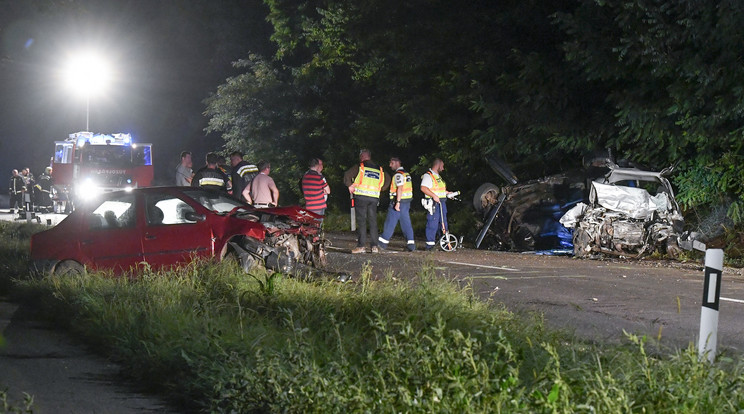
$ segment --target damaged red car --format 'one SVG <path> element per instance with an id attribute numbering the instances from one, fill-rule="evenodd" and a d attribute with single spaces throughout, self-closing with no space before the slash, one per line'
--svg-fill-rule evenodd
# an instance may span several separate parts
<path id="1" fill-rule="evenodd" d="M 54 228 L 34 235 L 31 240 L 31 258 L 33 268 L 39 272 L 61 274 L 82 272 L 86 269 L 112 269 L 117 273 L 148 266 L 157 270 L 187 263 L 197 258 L 236 259 L 246 271 L 256 265 L 291 274 L 297 274 L 306 269 L 319 268 L 325 265 L 325 251 L 320 216 L 296 206 L 258 209 L 234 199 L 225 194 L 197 188 L 173 187 L 153 187 L 108 193 L 78 208 Z"/>

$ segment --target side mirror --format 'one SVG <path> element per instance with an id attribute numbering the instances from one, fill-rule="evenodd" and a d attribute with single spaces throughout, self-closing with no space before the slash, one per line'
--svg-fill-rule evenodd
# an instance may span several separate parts
<path id="1" fill-rule="evenodd" d="M 198 222 L 204 221 L 206 220 L 206 216 L 202 214 L 197 214 L 197 213 L 193 211 L 189 211 L 184 214 L 184 218 L 189 221 Z"/>

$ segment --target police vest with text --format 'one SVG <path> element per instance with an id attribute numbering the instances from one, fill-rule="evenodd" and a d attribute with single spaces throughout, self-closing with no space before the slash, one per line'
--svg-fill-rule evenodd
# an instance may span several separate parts
<path id="1" fill-rule="evenodd" d="M 405 183 L 401 186 L 402 192 L 401 200 L 408 200 L 412 199 L 413 195 L 413 188 L 412 181 L 411 177 L 409 173 L 402 169 L 398 169 L 395 174 L 402 174 L 405 178 Z M 392 179 L 390 190 L 390 196 L 391 200 L 396 199 L 397 195 L 397 191 L 398 187 L 395 181 L 395 178 Z"/>
<path id="2" fill-rule="evenodd" d="M 379 169 L 365 168 L 363 163 L 360 165 L 359 172 L 354 182 L 355 186 L 355 195 L 366 196 L 374 198 L 379 198 L 380 192 L 383 186 L 384 178 L 384 174 L 382 168 Z"/>
<path id="3" fill-rule="evenodd" d="M 432 180 L 432 186 L 430 189 L 437 197 L 442 198 L 446 198 L 447 194 L 445 181 L 439 175 L 435 175 L 430 171 L 426 173 L 431 176 Z M 425 194 L 425 198 L 432 198 Z"/>

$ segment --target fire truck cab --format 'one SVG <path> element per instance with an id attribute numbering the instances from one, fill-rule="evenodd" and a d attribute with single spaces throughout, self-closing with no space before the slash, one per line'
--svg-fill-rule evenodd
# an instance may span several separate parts
<path id="1" fill-rule="evenodd" d="M 154 175 L 152 160 L 152 144 L 142 143 L 134 143 L 130 133 L 99 134 L 84 131 L 71 134 L 65 141 L 55 141 L 55 151 L 52 163 L 52 175 L 55 190 L 54 205 L 55 213 L 71 212 L 76 202 L 82 202 L 103 192 L 151 186 Z"/>

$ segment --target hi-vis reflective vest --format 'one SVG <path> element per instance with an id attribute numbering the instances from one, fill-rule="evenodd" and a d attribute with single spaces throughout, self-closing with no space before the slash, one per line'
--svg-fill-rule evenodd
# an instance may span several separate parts
<path id="1" fill-rule="evenodd" d="M 446 185 L 444 181 L 441 176 L 431 171 L 426 172 L 431 176 L 432 180 L 432 184 L 431 191 L 440 198 L 446 197 L 447 193 L 446 189 Z M 427 195 L 425 195 L 425 198 L 432 198 Z"/>
<path id="2" fill-rule="evenodd" d="M 365 168 L 363 163 L 360 164 L 359 172 L 354 182 L 356 186 L 354 194 L 376 198 L 379 198 L 380 192 L 383 186 L 384 180 L 384 174 L 382 168 L 378 170 L 369 168 Z"/>
<path id="3" fill-rule="evenodd" d="M 396 171 L 396 174 L 402 174 L 406 180 L 402 186 L 402 195 L 401 200 L 412 199 L 413 195 L 413 189 L 411 177 L 409 173 L 404 170 L 401 168 Z M 392 179 L 390 190 L 390 198 L 394 200 L 397 196 L 397 185 L 395 182 L 395 178 Z"/>

